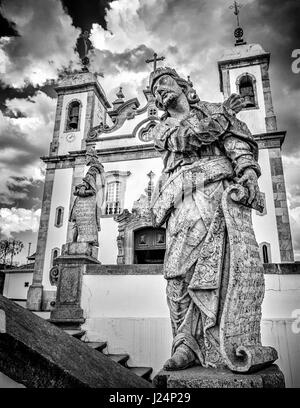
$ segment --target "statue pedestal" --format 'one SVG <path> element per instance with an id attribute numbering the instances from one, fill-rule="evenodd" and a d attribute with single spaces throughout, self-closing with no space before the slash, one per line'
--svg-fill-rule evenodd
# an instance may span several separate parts
<path id="1" fill-rule="evenodd" d="M 50 322 L 65 328 L 78 328 L 85 320 L 83 314 L 83 310 L 81 306 L 82 277 L 87 264 L 97 264 L 101 263 L 97 260 L 98 248 L 86 243 L 68 243 L 62 246 L 62 255 L 55 259 L 55 263 L 59 269 L 59 273 L 57 287 L 56 303 L 54 308 L 51 313 Z"/>
<path id="2" fill-rule="evenodd" d="M 195 366 L 184 370 L 170 371 L 161 370 L 153 379 L 153 383 L 155 387 L 164 389 L 167 388 L 284 388 L 285 384 L 284 377 L 278 366 L 273 364 L 269 367 L 254 373 L 246 374 L 233 373 L 228 369 L 222 369 L 204 368 L 200 366 Z"/>

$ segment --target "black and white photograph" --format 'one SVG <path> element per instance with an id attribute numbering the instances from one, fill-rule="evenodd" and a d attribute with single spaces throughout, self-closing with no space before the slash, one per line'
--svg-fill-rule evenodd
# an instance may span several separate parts
<path id="1" fill-rule="evenodd" d="M 195 393 L 202 389 L 300 389 L 300 0 L 0 0 L 0 389 L 106 389 L 103 401 L 110 407 L 123 402 L 129 406 L 188 405 L 199 400 Z"/>

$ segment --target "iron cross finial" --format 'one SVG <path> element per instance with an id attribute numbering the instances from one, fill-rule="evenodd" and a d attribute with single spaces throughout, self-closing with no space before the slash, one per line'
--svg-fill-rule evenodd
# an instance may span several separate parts
<path id="1" fill-rule="evenodd" d="M 233 5 L 232 5 L 228 8 L 233 9 L 234 9 L 234 13 L 236 16 L 237 20 L 237 24 L 238 28 L 240 26 L 239 17 L 240 10 L 239 9 L 243 6 L 236 1 L 234 1 Z"/>
<path id="2" fill-rule="evenodd" d="M 154 52 L 153 57 L 153 59 L 148 59 L 144 61 L 147 63 L 149 63 L 153 62 L 153 71 L 155 71 L 157 66 L 157 61 L 162 61 L 166 58 L 164 56 L 158 57 L 156 52 L 155 54 Z"/>

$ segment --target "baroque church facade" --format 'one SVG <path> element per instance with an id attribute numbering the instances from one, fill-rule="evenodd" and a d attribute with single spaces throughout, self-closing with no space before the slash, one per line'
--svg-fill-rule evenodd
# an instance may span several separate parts
<path id="1" fill-rule="evenodd" d="M 144 91 L 144 102 L 135 98 L 126 100 L 121 88 L 111 106 L 95 75 L 87 70 L 64 77 L 57 86 L 56 91 L 58 96 L 53 136 L 48 155 L 42 158 L 46 165 L 45 184 L 33 279 L 28 295 L 28 307 L 34 310 L 48 310 L 55 297 L 55 281 L 50 272 L 55 258 L 60 255 L 62 245 L 72 239 L 72 225 L 68 219 L 74 198 L 73 194 L 74 186 L 80 182 L 86 171 L 85 160 L 86 149 L 91 145 L 95 148 L 106 174 L 105 199 L 101 209 L 101 221 L 99 261 L 103 264 L 152 264 L 163 263 L 165 244 L 165 232 L 163 228 L 155 229 L 143 208 L 149 204 L 155 183 L 162 171 L 162 161 L 159 153 L 155 150 L 151 136 L 151 130 L 159 120 L 159 112 L 148 87 Z M 218 63 L 220 89 L 226 99 L 233 93 L 242 94 L 247 105 L 237 116 L 248 125 L 259 146 L 259 161 L 262 171 L 259 183 L 265 202 L 264 213 L 253 212 L 253 223 L 263 263 L 285 263 L 294 261 L 281 153 L 281 148 L 287 132 L 278 129 L 273 105 L 269 73 L 270 54 L 257 44 L 248 44 L 243 42 L 225 51 Z"/>

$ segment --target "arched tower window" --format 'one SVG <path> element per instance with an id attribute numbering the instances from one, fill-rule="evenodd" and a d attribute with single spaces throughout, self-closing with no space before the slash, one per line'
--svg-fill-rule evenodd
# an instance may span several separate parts
<path id="1" fill-rule="evenodd" d="M 77 100 L 75 100 L 70 102 L 67 108 L 66 129 L 66 131 L 78 131 L 79 129 L 80 120 L 81 102 Z"/>
<path id="2" fill-rule="evenodd" d="M 243 73 L 237 80 L 237 90 L 239 94 L 243 97 L 245 104 L 245 108 L 256 108 L 258 107 L 257 100 L 256 85 L 255 83 L 256 81 L 254 76 L 248 73 Z"/>
<path id="3" fill-rule="evenodd" d="M 121 212 L 120 193 L 121 187 L 121 183 L 118 181 L 114 181 L 109 183 L 108 183 L 107 187 L 106 208 L 106 213 L 107 215 L 112 214 L 118 214 Z"/>
<path id="4" fill-rule="evenodd" d="M 62 207 L 57 207 L 56 209 L 55 222 L 55 226 L 58 227 L 62 226 L 63 224 L 63 218 L 64 208 Z"/>
<path id="5" fill-rule="evenodd" d="M 59 248 L 54 248 L 53 250 L 52 248 L 51 259 L 51 268 L 54 264 L 54 262 L 56 258 L 60 255 L 60 251 Z"/>
<path id="6" fill-rule="evenodd" d="M 268 250 L 266 245 L 263 245 L 262 248 L 263 258 L 263 262 L 265 263 L 269 263 Z"/>
<path id="7" fill-rule="evenodd" d="M 267 242 L 263 242 L 259 244 L 260 252 L 261 261 L 264 263 L 271 263 L 271 248 L 269 243 Z"/>

